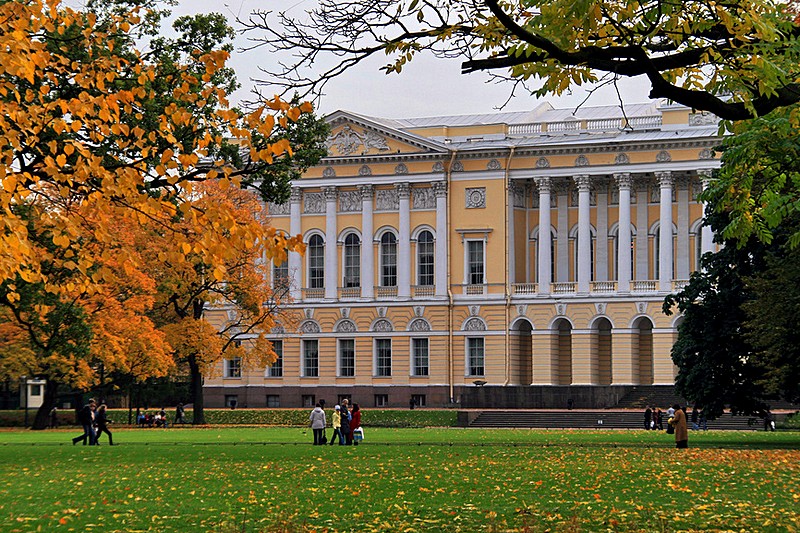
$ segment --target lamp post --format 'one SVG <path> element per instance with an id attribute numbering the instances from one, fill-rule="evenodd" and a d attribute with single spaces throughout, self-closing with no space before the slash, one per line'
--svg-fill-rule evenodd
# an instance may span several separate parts
<path id="1" fill-rule="evenodd" d="M 23 375 L 21 379 L 22 379 L 21 393 L 23 394 L 24 402 L 25 402 L 24 409 L 24 428 L 28 428 L 28 391 L 27 376 Z"/>

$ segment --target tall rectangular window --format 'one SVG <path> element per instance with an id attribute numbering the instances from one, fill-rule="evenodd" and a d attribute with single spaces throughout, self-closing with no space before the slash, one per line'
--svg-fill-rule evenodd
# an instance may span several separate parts
<path id="1" fill-rule="evenodd" d="M 308 287 L 314 289 L 319 289 L 324 288 L 324 266 L 325 245 L 321 235 L 313 235 L 310 239 L 307 247 L 308 267 Z"/>
<path id="2" fill-rule="evenodd" d="M 485 372 L 484 338 L 480 337 L 471 337 L 467 339 L 468 376 L 483 376 Z"/>
<path id="3" fill-rule="evenodd" d="M 283 377 L 283 340 L 273 340 L 272 343 L 273 349 L 277 356 L 276 360 L 268 370 L 268 377 Z"/>
<path id="4" fill-rule="evenodd" d="M 414 338 L 412 341 L 412 376 L 429 376 L 429 339 L 425 338 Z"/>
<path id="5" fill-rule="evenodd" d="M 241 358 L 233 358 L 231 359 L 225 359 L 225 378 L 241 378 Z"/>
<path id="6" fill-rule="evenodd" d="M 381 274 L 380 279 L 382 287 L 397 287 L 397 240 L 393 233 L 387 232 L 381 237 L 380 250 L 380 260 Z"/>
<path id="7" fill-rule="evenodd" d="M 302 377 L 319 377 L 319 349 L 318 340 L 302 340 L 303 350 L 303 368 Z"/>
<path id="8" fill-rule="evenodd" d="M 428 231 L 424 231 L 419 234 L 417 241 L 418 269 L 418 285 L 423 286 L 433 286 L 435 282 L 434 279 L 434 265 L 435 259 L 434 246 L 434 242 L 432 233 Z"/>
<path id="9" fill-rule="evenodd" d="M 346 288 L 360 287 L 360 267 L 361 245 L 358 235 L 351 233 L 345 238 L 344 247 L 344 275 L 343 286 Z"/>
<path id="10" fill-rule="evenodd" d="M 355 374 L 355 339 L 341 339 L 338 341 L 339 355 L 339 375 L 342 377 L 353 377 Z"/>
<path id="11" fill-rule="evenodd" d="M 481 285 L 485 283 L 484 241 L 480 240 L 467 241 L 468 250 L 468 283 L 472 285 Z"/>
<path id="12" fill-rule="evenodd" d="M 273 265 L 273 272 L 272 276 L 273 284 L 273 289 L 276 293 L 281 294 L 287 290 L 290 285 L 288 265 L 288 261 L 284 260 L 282 263 Z"/>
<path id="13" fill-rule="evenodd" d="M 379 377 L 389 377 L 392 375 L 391 370 L 392 358 L 391 343 L 391 339 L 376 339 L 375 344 L 375 374 Z"/>

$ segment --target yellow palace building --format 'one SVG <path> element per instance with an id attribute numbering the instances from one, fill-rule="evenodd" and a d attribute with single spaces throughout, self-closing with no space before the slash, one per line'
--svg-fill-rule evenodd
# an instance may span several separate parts
<path id="1" fill-rule="evenodd" d="M 390 120 L 337 111 L 326 118 L 333 128 L 327 142 L 329 155 L 294 183 L 289 203 L 269 206 L 272 224 L 288 234 L 301 234 L 308 248 L 303 256 L 293 252 L 285 264 L 271 266 L 275 285 L 288 284 L 292 300 L 286 307 L 297 319 L 272 331 L 271 339 L 281 357 L 274 367 L 243 371 L 238 360 L 226 360 L 204 387 L 209 406 L 288 407 L 311 406 L 320 398 L 334 404 L 347 396 L 365 407 L 407 407 L 412 398 L 420 406 L 525 407 L 611 407 L 636 385 L 673 385 L 675 372 L 670 355 L 680 317 L 662 315 L 663 296 L 681 288 L 697 268 L 700 255 L 714 248 L 709 228 L 702 226 L 703 206 L 696 198 L 719 163 L 711 149 L 719 142 L 717 118 L 674 104 L 655 102 L 635 105 L 557 109 L 545 102 L 532 111 Z"/>

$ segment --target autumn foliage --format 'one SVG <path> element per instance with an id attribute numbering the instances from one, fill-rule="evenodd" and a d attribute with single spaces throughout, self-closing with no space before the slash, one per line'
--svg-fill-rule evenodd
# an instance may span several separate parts
<path id="1" fill-rule="evenodd" d="M 275 232 L 259 219 L 244 220 L 234 204 L 212 200 L 214 189 L 236 195 L 245 179 L 292 155 L 289 139 L 272 135 L 312 110 L 309 104 L 293 106 L 276 98 L 247 114 L 229 108 L 225 93 L 231 87 L 224 67 L 229 54 L 224 47 L 159 54 L 138 52 L 135 43 L 150 13 L 142 8 L 78 11 L 62 5 L 59 0 L 0 2 L 0 287 L 0 302 L 6 307 L 0 325 L 0 345 L 18 345 L 23 336 L 35 355 L 27 370 L 80 388 L 91 384 L 96 362 L 143 377 L 164 375 L 172 366 L 175 323 L 161 330 L 148 313 L 157 302 L 156 265 L 177 275 L 202 263 L 204 276 L 220 284 L 243 250 L 259 250 L 263 259 L 280 258 L 299 243 Z M 141 248 L 143 231 L 158 232 L 161 247 L 155 255 Z M 87 331 L 67 331 L 81 323 Z"/>

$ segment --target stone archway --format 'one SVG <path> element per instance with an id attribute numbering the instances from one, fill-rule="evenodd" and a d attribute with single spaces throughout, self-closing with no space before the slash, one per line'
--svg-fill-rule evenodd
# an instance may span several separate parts
<path id="1" fill-rule="evenodd" d="M 522 319 L 515 322 L 512 326 L 511 349 L 512 353 L 511 364 L 511 378 L 513 383 L 525 386 L 532 384 L 533 380 L 533 351 L 532 334 L 533 328 L 531 323 L 528 320 Z"/>
<path id="2" fill-rule="evenodd" d="M 594 322 L 592 334 L 592 347 L 593 351 L 592 355 L 593 363 L 593 382 L 599 385 L 609 385 L 613 382 L 612 365 L 612 324 L 607 318 L 601 317 Z"/>
<path id="3" fill-rule="evenodd" d="M 636 372 L 637 378 L 635 382 L 641 385 L 652 385 L 654 381 L 653 335 L 653 323 L 648 317 L 641 317 L 633 324 L 637 339 L 634 343 L 634 347 L 637 351 L 637 356 L 635 360 L 637 364 Z"/>
<path id="4" fill-rule="evenodd" d="M 552 350 L 553 356 L 553 383 L 556 385 L 570 385 L 572 382 L 572 324 L 567 320 L 562 318 L 553 323 L 554 337 Z"/>

